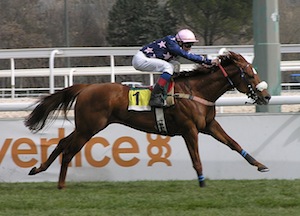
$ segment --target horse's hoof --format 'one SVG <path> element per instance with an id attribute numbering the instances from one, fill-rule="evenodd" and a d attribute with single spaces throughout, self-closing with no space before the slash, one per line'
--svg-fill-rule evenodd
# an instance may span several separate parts
<path id="1" fill-rule="evenodd" d="M 199 185 L 201 188 L 206 187 L 205 181 L 201 181 L 200 180 Z"/>
<path id="2" fill-rule="evenodd" d="M 33 167 L 29 173 L 28 175 L 35 175 L 36 173 L 36 169 L 38 168 L 34 167 Z"/>
<path id="3" fill-rule="evenodd" d="M 263 172 L 268 172 L 269 170 L 269 168 L 263 165 L 259 167 L 258 166 L 258 171 Z"/>
<path id="4" fill-rule="evenodd" d="M 61 185 L 59 185 L 58 184 L 57 189 L 61 190 L 65 189 L 65 186 Z"/>

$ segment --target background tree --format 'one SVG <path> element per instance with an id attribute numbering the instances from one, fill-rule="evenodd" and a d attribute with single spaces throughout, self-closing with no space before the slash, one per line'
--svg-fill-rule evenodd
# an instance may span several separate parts
<path id="1" fill-rule="evenodd" d="M 29 5 L 27 1 L 17 0 L 12 1 L 8 0 L 1 0 L 0 3 L 0 48 L 19 48 L 38 47 L 45 46 L 49 45 L 49 40 L 47 36 L 43 30 L 47 27 L 41 21 L 43 17 L 39 7 L 38 0 L 32 0 Z"/>
<path id="2" fill-rule="evenodd" d="M 67 13 L 69 18 L 69 46 L 140 46 L 165 35 L 174 33 L 181 28 L 186 27 L 190 28 L 196 33 L 201 45 L 252 44 L 252 0 L 154 0 L 148 1 L 128 0 L 21 0 L 0 0 L 0 49 L 51 47 L 66 47 L 64 2 L 68 3 Z M 279 1 L 280 23 L 280 43 L 300 43 L 300 31 L 298 21 L 300 17 L 299 11 L 300 5 L 299 0 Z M 87 58 L 70 58 L 70 66 L 101 66 L 109 64 L 109 57 L 89 57 Z M 17 59 L 15 68 L 40 68 L 49 66 L 48 59 Z M 19 78 L 16 85 L 20 87 L 35 87 L 37 83 L 44 83 L 48 86 L 48 78 L 43 81 L 38 78 Z M 88 82 L 102 82 L 102 76 L 92 77 L 76 77 L 75 82 Z M 64 58 L 57 58 L 55 67 L 69 67 Z M 299 60 L 299 54 L 282 55 L 282 60 Z M 11 63 L 7 60 L 0 60 L 0 69 L 9 69 Z M 132 57 L 128 57 L 127 61 L 115 59 L 118 65 L 129 65 Z M 10 79 L 3 78 L 0 82 L 0 87 L 10 86 Z"/>
<path id="3" fill-rule="evenodd" d="M 291 0 L 287 0 L 285 1 L 278 1 L 280 17 L 279 24 L 280 22 L 280 39 L 281 43 L 286 44 L 295 44 L 300 43 L 300 24 L 299 26 L 300 14 L 299 12 L 300 8 L 300 1 Z"/>
<path id="4" fill-rule="evenodd" d="M 107 32 L 107 40 L 110 45 L 115 46 L 139 46 L 150 42 L 154 40 L 169 34 L 172 34 L 176 32 L 176 20 L 171 15 L 169 11 L 162 5 L 158 4 L 157 0 L 146 1 L 134 0 L 117 0 L 115 4 L 109 13 L 109 18 Z"/>
<path id="5" fill-rule="evenodd" d="M 167 5 L 171 10 L 179 19 L 179 25 L 188 27 L 191 29 L 203 39 L 204 45 L 212 45 L 222 40 L 223 44 L 227 42 L 233 42 L 237 45 L 241 39 L 252 40 L 252 1 L 236 0 L 168 0 Z"/>
<path id="6" fill-rule="evenodd" d="M 147 1 L 133 0 L 117 0 L 109 13 L 109 18 L 107 30 L 107 41 L 112 46 L 141 46 L 154 40 L 170 34 L 175 34 L 176 30 L 176 19 L 172 17 L 167 8 L 156 0 Z M 139 81 L 144 83 L 148 82 L 147 76 L 139 75 L 134 78 L 131 76 L 118 76 L 117 81 L 119 82 L 131 80 Z M 115 63 L 118 65 L 131 65 L 132 56 L 125 57 L 123 56 L 115 58 Z"/>

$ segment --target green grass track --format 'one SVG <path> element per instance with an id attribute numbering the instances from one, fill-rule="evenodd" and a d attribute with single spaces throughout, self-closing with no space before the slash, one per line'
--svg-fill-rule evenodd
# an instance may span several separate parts
<path id="1" fill-rule="evenodd" d="M 36 215 L 58 216 L 62 215 L 75 216 L 89 216 L 98 215 L 102 216 L 111 215 L 132 216 L 137 215 L 146 216 L 150 215 L 157 216 L 161 215 L 164 216 L 191 216 L 195 215 L 212 216 L 224 215 L 228 216 L 232 216 L 236 215 L 241 216 L 262 216 L 273 215 L 280 216 L 284 215 L 293 216 L 300 216 L 300 180 L 207 180 L 207 188 L 199 188 L 196 180 L 192 181 L 147 181 L 125 182 L 68 182 L 67 188 L 63 190 L 56 189 L 56 183 L 51 182 L 41 183 L 0 183 L 0 215 L 15 216 Z"/>

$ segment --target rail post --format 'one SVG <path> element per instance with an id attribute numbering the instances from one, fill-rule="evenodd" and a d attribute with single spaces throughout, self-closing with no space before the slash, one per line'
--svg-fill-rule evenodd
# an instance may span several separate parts
<path id="1" fill-rule="evenodd" d="M 54 59 L 56 54 L 60 54 L 64 53 L 60 50 L 54 49 L 56 50 L 51 51 L 49 62 L 50 73 L 49 80 L 50 90 L 50 94 L 54 93 Z"/>
<path id="2" fill-rule="evenodd" d="M 69 73 L 69 86 L 72 86 L 73 84 L 73 75 L 76 70 L 75 68 L 72 68 Z"/>
<path id="3" fill-rule="evenodd" d="M 11 98 L 13 98 L 14 100 L 15 96 L 15 65 L 14 58 L 10 58 L 11 66 Z"/>
<path id="4" fill-rule="evenodd" d="M 110 59 L 111 69 L 111 82 L 114 83 L 115 81 L 115 66 L 114 55 L 110 55 Z"/>

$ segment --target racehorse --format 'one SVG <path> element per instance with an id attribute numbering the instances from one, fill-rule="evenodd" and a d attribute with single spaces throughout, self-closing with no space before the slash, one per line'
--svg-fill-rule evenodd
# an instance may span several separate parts
<path id="1" fill-rule="evenodd" d="M 183 137 L 187 147 L 195 170 L 197 174 L 200 187 L 205 187 L 205 182 L 201 162 L 198 150 L 198 132 L 210 135 L 222 143 L 226 145 L 243 156 L 249 164 L 257 167 L 258 171 L 263 172 L 270 171 L 267 167 L 255 159 L 225 132 L 215 118 L 216 110 L 214 103 L 220 96 L 230 89 L 235 88 L 240 92 L 244 93 L 257 104 L 268 104 L 271 97 L 267 90 L 267 83 L 261 81 L 256 71 L 251 64 L 246 61 L 240 54 L 228 51 L 226 54 L 218 56 L 221 63 L 217 66 L 205 67 L 200 65 L 191 71 L 182 72 L 172 78 L 175 82 L 174 93 L 181 93 L 189 97 L 175 97 L 175 103 L 172 107 L 164 108 L 164 113 L 167 131 L 164 135 L 173 136 L 179 135 Z M 71 108 L 76 99 L 74 108 L 75 128 L 73 132 L 61 140 L 45 162 L 41 163 L 39 168 L 33 167 L 28 175 L 34 175 L 46 170 L 58 156 L 62 153 L 61 167 L 58 184 L 58 188 L 61 189 L 65 187 L 65 181 L 68 165 L 75 154 L 79 152 L 89 139 L 112 123 L 119 123 L 144 132 L 151 133 L 160 134 L 156 122 L 153 107 L 151 111 L 128 111 L 128 105 L 129 101 L 128 94 L 130 87 L 121 84 L 113 83 L 104 83 L 100 84 L 76 84 L 58 91 L 41 99 L 35 108 L 25 120 L 25 124 L 31 131 L 36 132 L 42 129 L 45 125 L 48 118 L 55 117 L 54 113 L 60 110 L 64 112 L 64 117 L 67 118 L 67 113 Z"/>

